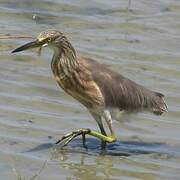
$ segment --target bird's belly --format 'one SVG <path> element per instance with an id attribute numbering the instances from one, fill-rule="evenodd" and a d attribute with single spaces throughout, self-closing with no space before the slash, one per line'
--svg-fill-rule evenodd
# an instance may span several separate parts
<path id="1" fill-rule="evenodd" d="M 84 105 L 88 108 L 90 108 L 96 105 L 99 105 L 104 104 L 104 99 L 101 92 L 99 88 L 95 83 L 96 82 L 90 81 L 86 81 L 84 82 L 83 80 L 73 81 L 69 78 L 64 77 L 66 76 L 61 77 L 59 76 L 55 76 L 55 79 L 61 88 L 67 93 Z"/>
<path id="2" fill-rule="evenodd" d="M 92 99 L 91 99 L 83 94 L 82 94 L 77 91 L 76 91 L 69 89 L 64 90 L 70 95 L 81 103 L 85 106 L 87 107 L 91 107 L 93 103 Z"/>
<path id="3" fill-rule="evenodd" d="M 133 113 L 134 112 L 129 112 L 124 110 L 120 110 L 117 108 L 108 108 L 109 111 L 113 120 L 118 120 L 116 121 L 122 122 L 129 121 Z"/>

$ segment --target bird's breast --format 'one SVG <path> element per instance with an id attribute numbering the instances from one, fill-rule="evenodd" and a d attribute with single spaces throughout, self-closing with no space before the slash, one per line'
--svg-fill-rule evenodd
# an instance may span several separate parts
<path id="1" fill-rule="evenodd" d="M 84 105 L 89 108 L 94 106 L 95 105 L 104 105 L 104 98 L 99 88 L 95 82 L 91 80 L 86 81 L 77 76 L 69 75 L 70 76 L 60 75 L 60 74 L 55 76 L 55 79 L 61 88 L 67 93 L 80 102 Z M 77 78 L 79 79 L 76 79 Z"/>

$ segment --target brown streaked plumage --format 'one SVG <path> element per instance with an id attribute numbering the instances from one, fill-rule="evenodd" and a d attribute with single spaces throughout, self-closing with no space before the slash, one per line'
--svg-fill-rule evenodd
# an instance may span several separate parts
<path id="1" fill-rule="evenodd" d="M 146 88 L 113 71 L 106 66 L 101 64 L 96 61 L 89 58 L 82 57 L 78 57 L 75 50 L 71 44 L 65 36 L 61 32 L 53 30 L 42 32 L 34 42 L 29 43 L 14 50 L 12 53 L 24 50 L 29 48 L 49 46 L 54 52 L 53 58 L 51 62 L 51 66 L 55 79 L 61 88 L 70 95 L 76 99 L 84 105 L 89 111 L 97 122 L 100 128 L 102 134 L 90 130 L 85 129 L 79 130 L 65 136 L 58 142 L 60 142 L 65 139 L 66 140 L 65 145 L 75 137 L 81 134 L 85 137 L 85 134 L 89 134 L 99 138 L 104 142 L 114 142 L 116 138 L 112 128 L 112 109 L 117 109 L 121 111 L 129 112 L 150 111 L 157 115 L 161 115 L 163 112 L 167 111 L 167 107 L 163 99 L 164 95 L 160 93 L 149 90 Z M 107 136 L 103 126 L 103 120 L 104 118 L 110 130 L 111 135 Z"/>

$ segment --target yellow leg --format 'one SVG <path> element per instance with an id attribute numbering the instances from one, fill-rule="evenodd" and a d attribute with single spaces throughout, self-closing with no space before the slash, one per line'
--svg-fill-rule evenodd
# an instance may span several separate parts
<path id="1" fill-rule="evenodd" d="M 113 132 L 110 136 L 106 136 L 98 132 L 94 131 L 90 131 L 89 135 L 93 136 L 103 141 L 110 143 L 115 142 L 117 139 L 115 134 Z"/>
<path id="2" fill-rule="evenodd" d="M 101 140 L 104 144 L 105 147 L 106 142 L 108 143 L 112 143 L 116 141 L 117 139 L 112 127 L 112 120 L 110 112 L 107 110 L 105 110 L 102 117 L 104 118 L 109 128 L 111 135 L 109 136 L 107 136 L 102 123 L 100 124 L 101 123 L 97 124 L 100 126 L 101 132 L 101 133 L 94 131 L 89 130 L 91 129 L 80 129 L 72 132 L 63 136 L 60 140 L 55 143 L 57 144 L 64 143 L 63 146 L 65 146 L 66 145 L 76 137 L 80 135 L 82 135 L 83 141 L 83 146 L 86 147 L 86 140 L 85 136 L 88 135 L 95 137 Z"/>
<path id="3" fill-rule="evenodd" d="M 111 143 L 116 141 L 117 139 L 114 133 L 113 132 L 110 136 L 106 136 L 100 133 L 95 131 L 91 131 L 90 129 L 81 129 L 74 131 L 70 133 L 69 133 L 61 138 L 60 140 L 55 143 L 58 144 L 59 144 L 63 142 L 65 143 L 61 146 L 65 146 L 66 145 L 76 137 L 80 135 L 82 135 L 83 139 L 83 146 L 86 147 L 85 142 L 85 135 L 89 135 L 97 138 L 104 142 L 106 142 Z"/>

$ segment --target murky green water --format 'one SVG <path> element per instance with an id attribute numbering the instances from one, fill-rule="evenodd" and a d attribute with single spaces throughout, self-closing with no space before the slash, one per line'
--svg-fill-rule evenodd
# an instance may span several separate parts
<path id="1" fill-rule="evenodd" d="M 39 58 L 35 50 L 12 55 L 11 50 L 24 43 L 30 39 L 0 40 L 0 170 L 0 179 L 16 179 L 14 168 L 24 177 L 28 179 L 38 172 L 44 162 L 48 160 L 47 164 L 37 179 L 147 179 L 180 179 L 180 61 L 180 0 L 160 0 L 156 1 L 150 0 L 132 0 L 131 11 L 126 11 L 128 1 L 124 0 L 115 1 L 103 0 L 84 1 L 80 0 L 53 0 L 33 0 L 29 1 L 23 0 L 0 0 L 0 34 L 22 35 L 35 36 L 40 32 L 47 29 L 57 29 L 63 31 L 69 38 L 79 54 L 92 57 L 111 66 L 115 70 L 135 81 L 152 89 L 164 93 L 169 107 L 169 112 L 160 117 L 149 114 L 139 114 L 122 123 L 114 122 L 115 129 L 118 137 L 118 142 L 110 145 L 105 153 L 101 151 L 97 140 L 88 138 L 88 152 L 82 148 L 81 139 L 77 139 L 64 149 L 54 153 L 52 147 L 53 143 L 66 133 L 75 129 L 86 127 L 97 130 L 97 125 L 83 106 L 63 92 L 57 85 L 53 78 L 50 67 L 51 51 L 47 49 L 43 49 L 43 53 Z"/>

